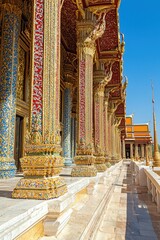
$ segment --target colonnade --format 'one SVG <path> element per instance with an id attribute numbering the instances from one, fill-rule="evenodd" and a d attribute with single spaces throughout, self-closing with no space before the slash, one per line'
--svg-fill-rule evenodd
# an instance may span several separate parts
<path id="1" fill-rule="evenodd" d="M 77 45 L 78 73 L 76 77 L 69 66 L 66 66 L 64 74 L 64 132 L 62 140 L 60 134 L 60 47 L 61 40 L 60 36 L 61 6 L 61 0 L 51 1 L 36 0 L 34 6 L 32 57 L 32 80 L 31 99 L 29 126 L 25 133 L 25 154 L 21 161 L 21 166 L 25 177 L 18 183 L 13 193 L 13 198 L 23 198 L 46 199 L 57 197 L 63 194 L 67 191 L 66 185 L 63 178 L 58 177 L 64 164 L 69 167 L 74 161 L 75 165 L 72 170 L 72 176 L 96 176 L 97 172 L 106 170 L 106 163 L 109 161 L 113 162 L 121 160 L 121 132 L 119 128 L 121 119 L 116 116 L 116 110 L 121 102 L 116 100 L 112 99 L 110 93 L 111 89 L 107 87 L 109 82 L 112 78 L 112 64 L 107 58 L 105 62 L 98 60 L 96 64 L 94 62 L 96 51 L 96 40 L 102 36 L 105 30 L 105 13 L 100 22 L 97 21 L 96 15 L 85 9 L 85 18 L 79 14 L 77 18 Z M 16 88 L 18 59 L 18 42 L 20 27 L 21 10 L 18 3 L 22 1 L 4 1 L 3 6 L 3 21 L 1 47 L 1 73 L 2 79 L 0 82 L 0 121 L 1 125 L 0 130 L 0 178 L 14 177 L 16 170 L 14 162 L 14 141 L 16 106 Z M 73 99 L 73 89 L 77 77 L 77 82 L 76 86 L 78 90 L 77 99 L 76 113 L 72 113 Z M 61 153 L 62 150 L 61 141 L 63 141 L 63 157 Z M 105 64 L 110 68 L 106 71 Z"/>
<path id="2" fill-rule="evenodd" d="M 123 158 L 129 158 L 137 160 L 142 160 L 146 159 L 147 154 L 149 158 L 152 158 L 152 146 L 151 144 L 137 143 L 129 142 L 131 143 L 127 142 L 125 144 L 125 140 L 122 141 L 122 146 Z M 127 154 L 126 145 L 128 146 L 127 149 L 129 150 L 128 157 Z"/>

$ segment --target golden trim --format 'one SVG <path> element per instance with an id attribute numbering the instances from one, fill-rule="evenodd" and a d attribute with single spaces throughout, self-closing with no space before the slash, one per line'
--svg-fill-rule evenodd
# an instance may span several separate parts
<path id="1" fill-rule="evenodd" d="M 102 5 L 98 6 L 91 6 L 87 8 L 92 12 L 97 15 L 101 14 L 102 12 L 106 12 L 107 13 L 112 10 L 116 8 L 116 5 Z"/>
<path id="2" fill-rule="evenodd" d="M 33 0 L 32 9 L 33 9 L 32 20 L 32 25 L 31 42 L 31 54 L 30 52 L 31 57 L 30 66 L 31 66 L 30 79 L 30 102 L 29 117 L 30 121 L 29 122 L 29 131 L 31 131 L 32 125 L 32 117 L 33 101 L 33 90 L 34 74 L 34 41 L 35 25 L 35 14 L 36 4 L 36 0 Z"/>
<path id="3" fill-rule="evenodd" d="M 21 116 L 26 117 L 24 116 L 29 116 L 29 104 L 19 99 L 16 99 L 16 113 Z"/>
<path id="4" fill-rule="evenodd" d="M 4 11 L 7 11 L 11 13 L 13 13 L 20 18 L 21 18 L 22 12 L 22 11 L 18 6 L 10 4 L 11 3 L 6 3 L 2 4 L 2 13 L 4 9 Z"/>
<path id="5" fill-rule="evenodd" d="M 75 0 L 77 5 L 77 7 L 83 18 L 84 20 L 85 18 L 85 12 L 83 8 L 83 5 L 82 0 Z"/>

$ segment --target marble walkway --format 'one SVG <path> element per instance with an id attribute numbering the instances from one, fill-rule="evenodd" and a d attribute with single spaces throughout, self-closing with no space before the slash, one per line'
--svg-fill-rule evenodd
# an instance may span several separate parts
<path id="1" fill-rule="evenodd" d="M 91 229 L 84 230 L 90 234 L 84 233 L 83 227 L 87 217 L 92 209 L 92 205 L 94 205 L 94 198 L 84 198 L 79 202 L 77 206 L 73 206 L 73 213 L 70 220 L 66 226 L 60 234 L 56 237 L 42 237 L 43 240 L 113 240 L 156 240 L 160 239 L 160 214 L 157 213 L 156 206 L 151 200 L 151 196 L 147 192 L 147 187 L 142 187 L 136 186 L 134 182 L 134 174 L 131 166 L 127 162 L 123 162 L 122 167 L 118 169 L 117 173 L 113 175 L 113 174 L 107 178 L 108 184 L 106 185 L 101 184 L 101 186 L 108 188 L 108 195 L 106 195 L 106 202 L 100 216 L 97 217 L 96 222 Z M 101 193 L 97 187 L 97 194 Z"/>

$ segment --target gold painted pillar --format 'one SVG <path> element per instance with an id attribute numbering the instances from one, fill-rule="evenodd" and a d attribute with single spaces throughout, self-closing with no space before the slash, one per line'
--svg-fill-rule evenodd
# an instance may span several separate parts
<path id="1" fill-rule="evenodd" d="M 146 158 L 146 154 L 147 144 L 144 144 L 144 160 Z"/>
<path id="2" fill-rule="evenodd" d="M 112 108 L 112 112 L 111 125 L 111 159 L 114 163 L 115 157 L 115 118 L 114 111 Z"/>
<path id="3" fill-rule="evenodd" d="M 144 144 L 141 144 L 141 158 L 144 159 Z"/>
<path id="4" fill-rule="evenodd" d="M 108 110 L 108 160 L 110 163 L 111 159 L 112 145 L 111 146 L 112 142 L 112 130 L 111 132 L 112 124 L 112 114 L 113 114 L 111 105 L 111 101 L 109 101 Z"/>
<path id="5" fill-rule="evenodd" d="M 95 165 L 97 169 L 98 172 L 101 172 L 106 170 L 105 160 L 104 153 L 104 104 L 104 88 L 106 83 L 105 78 L 104 65 L 103 65 L 100 63 L 99 69 L 94 71 L 94 78 L 93 76 L 94 82 L 94 136 L 95 150 L 94 154 L 95 158 Z"/>
<path id="6" fill-rule="evenodd" d="M 12 195 L 15 198 L 46 199 L 57 197 L 64 194 L 67 190 L 67 188 L 63 178 L 59 178 L 59 174 L 63 166 L 63 159 L 61 156 L 61 148 L 59 111 L 60 89 L 60 4 L 60 0 L 55 1 L 35 0 L 34 3 L 34 16 L 33 39 L 33 54 L 32 58 L 33 60 L 32 64 L 33 68 L 32 75 L 33 81 L 32 94 L 31 117 L 30 131 L 26 135 L 26 139 L 25 152 L 26 156 L 21 159 L 21 164 L 24 175 L 24 178 L 19 181 Z"/>
<path id="7" fill-rule="evenodd" d="M 119 141 L 118 136 L 117 127 L 115 124 L 115 160 L 118 161 L 118 147 Z"/>
<path id="8" fill-rule="evenodd" d="M 133 143 L 130 143 L 130 158 L 133 159 Z"/>
<path id="9" fill-rule="evenodd" d="M 109 147 L 108 145 L 109 139 L 107 138 L 109 138 L 108 119 L 108 108 L 109 94 L 107 90 L 105 88 L 104 105 L 104 152 L 105 150 L 104 154 L 106 163 L 109 159 L 108 158 Z"/>
<path id="10" fill-rule="evenodd" d="M 120 117 L 115 117 L 114 124 L 115 132 L 114 130 L 115 134 L 115 148 L 114 157 L 116 161 L 119 161 L 120 159 L 119 149 L 120 145 L 120 139 L 119 126 L 122 118 Z"/>
<path id="11" fill-rule="evenodd" d="M 138 145 L 139 144 L 135 143 L 135 160 L 137 161 L 139 156 L 138 155 Z"/>
<path id="12" fill-rule="evenodd" d="M 123 159 L 127 158 L 126 157 L 126 153 L 125 144 L 125 138 L 123 136 L 122 143 L 122 147 Z"/>
<path id="13" fill-rule="evenodd" d="M 117 152 L 118 156 L 118 157 L 119 162 L 122 158 L 121 151 L 121 132 L 118 127 L 117 131 L 118 137 L 118 154 Z"/>
<path id="14" fill-rule="evenodd" d="M 94 161 L 93 150 L 94 152 L 93 143 L 93 59 L 95 52 L 95 42 L 97 38 L 101 37 L 104 32 L 105 28 L 105 20 L 104 15 L 102 21 L 97 21 L 95 15 L 87 10 L 84 10 L 84 18 L 79 14 L 77 18 L 77 40 L 78 62 L 79 66 L 78 73 L 78 92 L 79 90 L 78 97 L 79 97 L 78 102 L 78 141 L 75 158 L 74 158 L 76 166 L 72 170 L 72 176 L 84 176 L 88 177 L 91 176 L 96 176 L 97 170 L 94 165 Z"/>
<path id="15" fill-rule="evenodd" d="M 115 113 L 116 110 L 119 105 L 122 101 L 123 100 L 110 100 L 109 105 L 109 123 L 110 133 L 109 140 L 111 144 L 110 146 L 111 154 L 111 161 L 117 160 L 116 159 L 116 144 L 115 127 L 120 125 L 121 118 L 116 118 Z"/>
<path id="16" fill-rule="evenodd" d="M 122 158 L 122 143 L 121 130 L 119 128 L 119 154 L 121 160 Z"/>
<path id="17" fill-rule="evenodd" d="M 115 112 L 116 109 L 112 100 L 112 107 L 111 112 L 112 110 L 111 119 L 111 161 L 113 161 L 113 163 L 116 159 L 116 143 L 115 128 L 116 123 Z"/>

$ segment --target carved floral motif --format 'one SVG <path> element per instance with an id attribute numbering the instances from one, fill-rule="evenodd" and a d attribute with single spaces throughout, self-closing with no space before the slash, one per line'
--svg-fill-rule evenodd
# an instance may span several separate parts
<path id="1" fill-rule="evenodd" d="M 34 72 L 33 91 L 33 107 L 32 105 L 33 122 L 35 117 L 37 114 L 42 121 L 42 96 L 43 76 L 43 48 L 44 44 L 43 39 L 44 30 L 43 32 L 44 24 L 44 16 L 43 7 L 44 1 L 42 0 L 36 0 L 36 5 L 35 18 L 34 25 L 35 23 L 34 46 Z M 42 122 L 39 122 L 39 126 L 42 132 Z"/>
<path id="2" fill-rule="evenodd" d="M 102 38 L 99 39 L 100 52 L 112 50 L 114 50 L 118 48 L 118 28 L 117 13 L 117 9 L 115 8 L 107 13 L 106 18 L 106 29 L 104 33 Z"/>
<path id="3" fill-rule="evenodd" d="M 20 100 L 24 100 L 24 91 L 25 75 L 25 50 L 20 46 L 19 45 L 19 50 L 18 55 L 19 59 L 18 60 L 19 64 L 18 65 L 18 71 L 17 86 L 17 98 L 22 99 Z"/>

